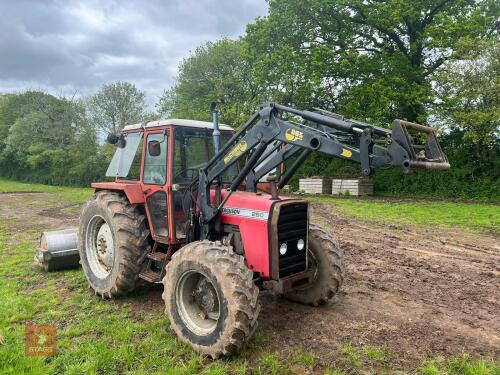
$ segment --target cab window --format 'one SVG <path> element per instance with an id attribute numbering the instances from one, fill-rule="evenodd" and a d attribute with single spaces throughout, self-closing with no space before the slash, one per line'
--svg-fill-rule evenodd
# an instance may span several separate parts
<path id="1" fill-rule="evenodd" d="M 166 181 L 167 161 L 167 138 L 166 133 L 160 133 L 148 134 L 145 152 L 144 169 L 143 182 L 147 184 L 164 185 Z"/>
<path id="2" fill-rule="evenodd" d="M 199 170 L 214 156 L 214 148 L 213 144 L 212 131 L 208 129 L 184 128 L 177 128 L 175 131 L 174 165 L 173 182 L 181 184 L 189 183 L 199 175 Z M 223 182 L 231 182 L 237 173 L 237 168 L 235 163 L 222 175 Z M 230 139 L 232 135 L 231 132 L 221 131 L 221 143 L 222 145 Z"/>

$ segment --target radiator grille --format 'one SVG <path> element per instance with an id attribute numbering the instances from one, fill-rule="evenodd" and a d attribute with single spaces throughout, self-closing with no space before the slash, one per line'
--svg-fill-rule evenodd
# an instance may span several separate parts
<path id="1" fill-rule="evenodd" d="M 285 205 L 281 207 L 277 226 L 278 242 L 278 248 L 283 243 L 287 243 L 287 251 L 285 255 L 279 255 L 279 276 L 280 278 L 304 271 L 306 270 L 306 264 L 308 221 L 308 207 L 307 203 L 294 203 L 296 204 Z M 306 243 L 305 249 L 299 251 L 297 248 L 297 241 L 302 238 Z"/>

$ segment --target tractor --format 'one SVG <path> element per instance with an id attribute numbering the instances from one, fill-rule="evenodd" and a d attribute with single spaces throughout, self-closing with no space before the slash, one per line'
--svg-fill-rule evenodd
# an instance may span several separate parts
<path id="1" fill-rule="evenodd" d="M 176 334 L 200 353 L 216 358 L 233 353 L 251 338 L 256 329 L 260 309 L 259 290 L 271 290 L 290 300 L 315 306 L 328 302 L 337 294 L 343 282 L 345 269 L 342 250 L 329 230 L 311 222 L 309 205 L 306 200 L 283 196 L 280 193 L 293 175 L 313 151 L 361 164 L 361 173 L 367 176 L 380 167 L 399 166 L 408 172 L 417 168 L 447 169 L 449 164 L 437 141 L 433 128 L 400 120 L 395 121 L 391 130 L 354 120 L 323 110 L 302 111 L 267 101 L 238 131 L 218 123 L 218 105 L 212 104 L 214 122 L 174 119 L 125 126 L 119 134 L 109 134 L 108 141 L 117 147 L 106 174 L 115 181 L 91 183 L 95 193 L 82 208 L 78 233 L 78 248 L 81 266 L 91 288 L 103 299 L 110 299 L 127 294 L 142 283 L 163 283 L 165 311 Z"/>

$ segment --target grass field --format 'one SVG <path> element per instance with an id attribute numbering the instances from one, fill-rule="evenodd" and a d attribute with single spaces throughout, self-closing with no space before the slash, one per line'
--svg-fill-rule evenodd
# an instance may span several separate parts
<path id="1" fill-rule="evenodd" d="M 321 373 L 339 375 L 361 373 L 390 373 L 389 361 L 391 354 L 384 348 L 344 345 L 338 354 L 340 366 L 314 367 L 319 358 L 302 347 L 292 352 L 269 351 L 274 338 L 259 334 L 235 356 L 228 359 L 212 361 L 197 354 L 178 340 L 169 328 L 169 322 L 161 309 L 136 311 L 133 302 L 138 298 L 147 303 L 147 291 L 140 290 L 128 297 L 113 301 L 101 301 L 91 294 L 81 270 L 75 270 L 45 274 L 34 266 L 32 260 L 39 232 L 46 229 L 34 219 L 27 225 L 26 218 L 0 217 L 0 374 L 217 374 L 286 374 Z M 401 203 L 327 199 L 320 197 L 312 200 L 332 204 L 347 213 L 362 216 L 372 220 L 398 222 L 402 220 L 417 224 L 430 224 L 424 217 L 428 209 L 432 210 L 434 224 L 489 231 L 499 224 L 498 206 L 466 205 L 445 202 L 429 206 L 425 202 Z M 477 358 L 465 354 L 459 357 L 424 360 L 415 373 L 428 375 L 443 374 L 484 375 L 500 373 L 499 365 L 487 359 Z M 0 192 L 48 192 L 44 205 L 79 204 L 92 194 L 91 189 L 56 187 L 19 183 L 0 179 Z M 46 358 L 26 356 L 24 350 L 25 324 L 55 325 L 58 330 L 58 355 Z M 0 194 L 0 206 L 12 204 L 4 200 Z"/>
<path id="2" fill-rule="evenodd" d="M 8 180 L 0 177 L 0 193 L 11 193 L 13 192 L 18 193 L 27 192 L 31 193 L 38 192 L 46 192 L 55 194 L 60 197 L 62 202 L 69 203 L 82 203 L 93 194 L 93 190 L 89 188 L 81 188 L 57 186 L 51 186 L 39 184 L 26 183 Z"/>
<path id="3" fill-rule="evenodd" d="M 341 212 L 371 221 L 389 223 L 402 226 L 407 225 L 441 226 L 470 231 L 498 231 L 500 227 L 500 205 L 488 204 L 453 202 L 448 201 L 404 200 L 378 198 L 353 198 L 347 199 L 328 196 L 306 196 L 309 201 L 333 205 Z"/>

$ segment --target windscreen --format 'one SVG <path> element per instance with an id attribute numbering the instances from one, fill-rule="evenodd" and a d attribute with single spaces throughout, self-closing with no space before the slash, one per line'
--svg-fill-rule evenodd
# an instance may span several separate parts
<path id="1" fill-rule="evenodd" d="M 132 133 L 124 134 L 121 140 L 118 142 L 116 151 L 106 172 L 106 176 L 112 177 L 134 179 L 139 179 L 139 174 L 142 149 L 138 146 L 142 144 L 143 132 Z"/>
<path id="2" fill-rule="evenodd" d="M 211 129 L 187 128 L 176 128 L 175 133 L 174 166 L 174 183 L 190 183 L 199 173 L 199 169 L 203 167 L 214 155 L 214 149 Z M 235 163 L 222 175 L 223 182 L 231 182 L 237 173 L 237 168 Z M 221 131 L 221 146 L 232 137 L 232 132 Z"/>

